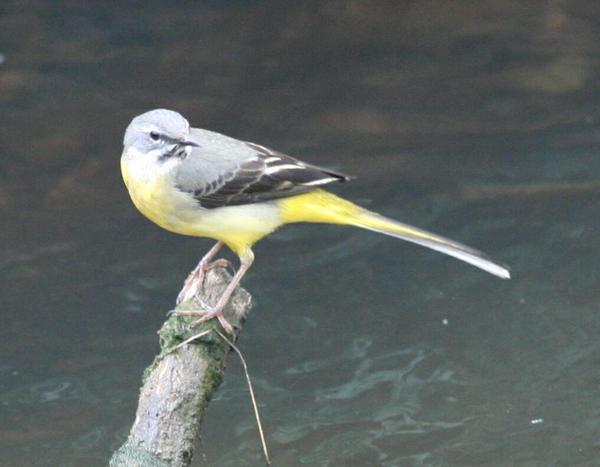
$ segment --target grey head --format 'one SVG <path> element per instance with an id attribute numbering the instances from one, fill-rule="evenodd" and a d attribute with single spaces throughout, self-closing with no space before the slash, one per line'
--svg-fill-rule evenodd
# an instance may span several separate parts
<path id="1" fill-rule="evenodd" d="M 161 161 L 174 156 L 181 158 L 187 157 L 192 146 L 198 146 L 197 142 L 191 139 L 189 122 L 181 114 L 167 109 L 156 109 L 144 113 L 134 118 L 127 127 L 123 142 L 126 152 L 131 152 L 157 156 Z"/>

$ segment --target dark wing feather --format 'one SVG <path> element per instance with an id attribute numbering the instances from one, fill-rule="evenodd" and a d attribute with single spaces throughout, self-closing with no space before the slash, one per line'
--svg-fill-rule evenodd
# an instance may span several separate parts
<path id="1" fill-rule="evenodd" d="M 310 191 L 328 183 L 348 181 L 350 177 L 344 174 L 304 163 L 286 155 L 252 143 L 246 143 L 249 149 L 256 151 L 253 155 L 241 161 L 230 171 L 219 175 L 217 179 L 194 191 L 194 195 L 202 207 L 213 208 L 225 206 L 249 204 L 277 199 Z"/>

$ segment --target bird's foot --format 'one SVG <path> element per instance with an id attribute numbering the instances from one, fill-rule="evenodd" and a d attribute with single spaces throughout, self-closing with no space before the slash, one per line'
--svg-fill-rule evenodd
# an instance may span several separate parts
<path id="1" fill-rule="evenodd" d="M 223 314 L 223 310 L 218 308 L 213 309 L 211 310 L 205 303 L 201 303 L 201 306 L 205 309 L 195 310 L 172 310 L 170 314 L 178 316 L 199 317 L 190 324 L 191 327 L 195 327 L 214 318 L 217 318 L 222 327 L 228 334 L 233 335 L 234 331 L 232 326 L 226 319 Z"/>
<path id="2" fill-rule="evenodd" d="M 189 274 L 184 283 L 184 285 L 177 297 L 176 301 L 176 305 L 192 299 L 197 293 L 203 284 L 206 272 L 211 269 L 219 267 L 229 268 L 233 270 L 233 266 L 229 260 L 222 258 L 211 262 L 207 261 L 201 260 L 194 270 Z"/>

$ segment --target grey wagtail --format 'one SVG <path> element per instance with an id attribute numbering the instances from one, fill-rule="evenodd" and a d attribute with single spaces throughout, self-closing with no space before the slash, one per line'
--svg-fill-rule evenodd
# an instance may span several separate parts
<path id="1" fill-rule="evenodd" d="M 475 249 L 418 228 L 389 219 L 338 197 L 320 188 L 327 184 L 349 180 L 348 175 L 305 163 L 264 146 L 239 140 L 208 130 L 191 128 L 187 120 L 177 112 L 157 108 L 135 117 L 126 129 L 121 164 L 122 174 L 133 203 L 146 217 L 165 229 L 179 234 L 210 238 L 218 240 L 190 275 L 178 297 L 177 304 L 195 295 L 198 281 L 207 269 L 225 261 L 210 262 L 224 244 L 239 256 L 240 266 L 215 306 L 211 308 L 202 303 L 202 310 L 177 313 L 200 317 L 193 325 L 216 317 L 226 331 L 231 332 L 231 327 L 223 316 L 223 310 L 236 287 L 254 260 L 252 245 L 284 224 L 304 222 L 351 225 L 392 236 L 427 247 L 457 258 L 504 279 L 511 278 L 508 268 Z"/>

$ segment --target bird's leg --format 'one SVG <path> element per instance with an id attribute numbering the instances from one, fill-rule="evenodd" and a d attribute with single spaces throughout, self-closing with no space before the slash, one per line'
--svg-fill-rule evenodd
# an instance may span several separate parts
<path id="1" fill-rule="evenodd" d="M 217 303 L 212 309 L 196 310 L 176 310 L 174 314 L 186 316 L 199 316 L 199 318 L 191 324 L 192 328 L 213 318 L 217 318 L 225 331 L 230 334 L 234 333 L 232 327 L 223 315 L 223 311 L 240 281 L 252 264 L 254 260 L 254 254 L 249 248 L 240 255 L 240 267 L 222 294 Z"/>
<path id="2" fill-rule="evenodd" d="M 178 305 L 183 302 L 190 300 L 196 293 L 203 282 L 205 272 L 216 267 L 230 267 L 231 263 L 227 259 L 222 258 L 211 262 L 212 258 L 218 253 L 224 244 L 219 240 L 205 255 L 200 261 L 194 270 L 189 274 L 184 283 L 184 285 L 177 297 L 176 304 Z"/>

